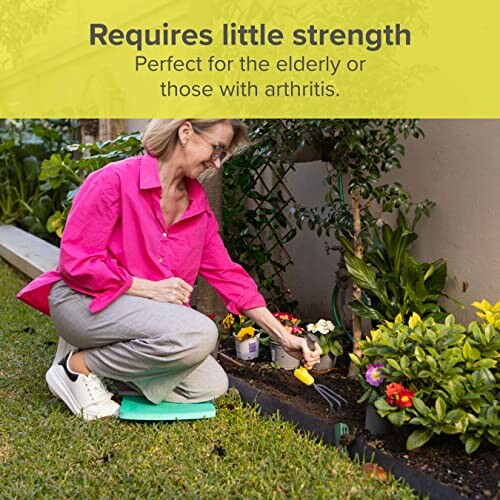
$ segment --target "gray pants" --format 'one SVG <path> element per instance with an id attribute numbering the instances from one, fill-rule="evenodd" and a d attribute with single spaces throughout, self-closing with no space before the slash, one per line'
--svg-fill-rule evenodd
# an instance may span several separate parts
<path id="1" fill-rule="evenodd" d="M 227 391 L 228 383 L 227 375 L 210 353 L 214 350 L 218 334 L 216 325 L 206 316 L 185 306 L 160 302 L 144 298 L 123 295 L 99 313 L 93 315 L 88 308 L 91 298 L 71 289 L 61 280 L 52 286 L 49 298 L 51 316 L 58 334 L 66 341 L 84 351 L 85 362 L 90 370 L 100 376 L 131 383 L 141 391 L 147 399 L 155 403 L 163 401 L 176 402 L 200 402 L 214 399 Z"/>

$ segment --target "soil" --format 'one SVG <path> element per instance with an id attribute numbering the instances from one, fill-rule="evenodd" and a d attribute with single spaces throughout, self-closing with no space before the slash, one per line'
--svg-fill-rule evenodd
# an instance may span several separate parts
<path id="1" fill-rule="evenodd" d="M 454 436 L 436 436 L 422 448 L 410 452 L 405 449 L 406 438 L 411 431 L 401 428 L 397 428 L 382 437 L 375 437 L 364 429 L 365 406 L 356 402 L 363 392 L 359 383 L 346 377 L 347 367 L 340 365 L 326 373 L 313 372 L 316 384 L 323 384 L 337 392 L 349 402 L 334 412 L 313 387 L 306 387 L 294 377 L 292 371 L 286 371 L 273 366 L 264 351 L 257 362 L 244 361 L 236 359 L 233 348 L 224 346 L 219 361 L 227 372 L 276 397 L 281 400 L 330 424 L 344 422 L 349 425 L 350 434 L 393 456 L 412 468 L 420 470 L 444 484 L 453 488 L 462 495 L 469 498 L 498 498 L 498 482 L 500 478 L 500 454 L 498 449 L 489 443 L 484 444 L 473 454 L 469 456 L 465 453 L 462 443 Z"/>

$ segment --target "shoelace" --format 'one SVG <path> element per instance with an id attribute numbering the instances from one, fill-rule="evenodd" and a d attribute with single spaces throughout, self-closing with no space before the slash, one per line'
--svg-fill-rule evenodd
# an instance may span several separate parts
<path id="1" fill-rule="evenodd" d="M 112 395 L 105 387 L 101 379 L 95 374 L 92 373 L 86 377 L 85 376 L 84 382 L 87 389 L 94 403 L 101 403 L 107 401 L 111 399 Z"/>

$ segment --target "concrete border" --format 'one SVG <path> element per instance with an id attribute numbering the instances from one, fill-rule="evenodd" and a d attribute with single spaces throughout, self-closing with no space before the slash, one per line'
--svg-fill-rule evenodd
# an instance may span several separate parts
<path id="1" fill-rule="evenodd" d="M 55 246 L 23 230 L 11 225 L 0 225 L 0 256 L 13 266 L 29 277 L 34 278 L 46 271 L 56 268 L 59 258 L 59 249 Z"/>

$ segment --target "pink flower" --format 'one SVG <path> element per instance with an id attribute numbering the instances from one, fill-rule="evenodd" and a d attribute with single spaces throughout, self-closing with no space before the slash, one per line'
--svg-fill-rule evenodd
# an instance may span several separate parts
<path id="1" fill-rule="evenodd" d="M 285 326 L 297 326 L 301 321 L 300 319 L 296 317 L 292 314 L 287 312 L 276 312 L 272 314 L 276 318 Z"/>
<path id="2" fill-rule="evenodd" d="M 289 313 L 285 312 L 276 312 L 272 314 L 279 320 L 282 321 L 292 321 L 293 319 L 293 315 Z"/>
<path id="3" fill-rule="evenodd" d="M 370 364 L 366 372 L 365 377 L 367 383 L 375 387 L 380 386 L 384 381 L 381 370 L 384 364 Z"/>

